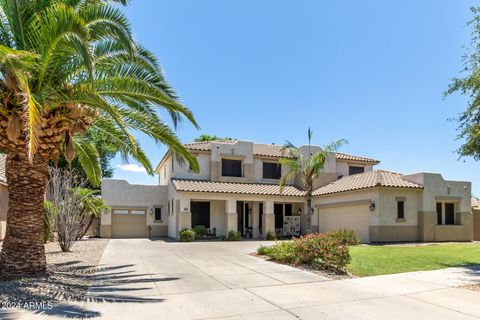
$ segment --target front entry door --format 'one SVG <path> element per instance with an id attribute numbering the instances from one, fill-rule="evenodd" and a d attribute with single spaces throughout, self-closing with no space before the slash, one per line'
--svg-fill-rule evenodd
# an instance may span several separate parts
<path id="1" fill-rule="evenodd" d="M 244 213 L 243 207 L 244 209 L 244 202 L 237 202 L 237 229 L 241 234 L 243 238 L 244 234 L 244 229 L 243 227 L 244 221 L 243 217 Z"/>

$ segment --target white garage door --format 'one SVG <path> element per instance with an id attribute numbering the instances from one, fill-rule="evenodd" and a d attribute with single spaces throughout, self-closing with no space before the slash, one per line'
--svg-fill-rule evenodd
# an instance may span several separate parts
<path id="1" fill-rule="evenodd" d="M 351 206 L 328 208 L 323 208 L 319 209 L 319 228 L 320 232 L 324 232 L 332 230 L 345 229 L 351 229 L 355 231 L 363 241 L 361 242 L 369 242 L 370 211 L 367 205 L 362 205 L 360 206 Z"/>
<path id="2" fill-rule="evenodd" d="M 146 215 L 146 209 L 125 209 L 112 209 L 112 238 L 144 238 L 147 236 Z"/>

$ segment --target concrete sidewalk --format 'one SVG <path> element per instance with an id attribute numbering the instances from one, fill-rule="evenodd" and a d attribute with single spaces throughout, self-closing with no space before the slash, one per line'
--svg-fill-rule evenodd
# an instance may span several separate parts
<path id="1" fill-rule="evenodd" d="M 259 242 L 215 242 L 173 243 L 139 239 L 135 240 L 111 240 L 101 260 L 102 269 L 96 275 L 96 279 L 89 291 L 89 301 L 85 303 L 73 303 L 55 307 L 46 314 L 35 314 L 33 319 L 72 318 L 81 314 L 86 318 L 111 319 L 323 319 L 414 319 L 480 319 L 480 293 L 458 288 L 458 286 L 480 281 L 480 268 L 453 268 L 434 271 L 409 273 L 343 280 L 332 280 L 287 266 L 266 261 L 247 254 L 258 248 Z M 21 313 L 17 318 L 29 318 L 33 314 Z"/>

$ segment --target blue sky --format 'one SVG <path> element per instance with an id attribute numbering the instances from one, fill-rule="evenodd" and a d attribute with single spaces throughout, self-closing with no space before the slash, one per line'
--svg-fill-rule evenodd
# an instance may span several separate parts
<path id="1" fill-rule="evenodd" d="M 306 130 L 310 125 L 314 132 L 313 142 L 321 145 L 338 138 L 346 138 L 350 143 L 340 151 L 381 159 L 379 168 L 405 173 L 424 171 L 442 173 L 446 179 L 472 180 L 474 193 L 480 195 L 480 164 L 472 159 L 459 160 L 455 151 L 461 144 L 456 139 L 456 123 L 448 120 L 466 108 L 467 98 L 457 95 L 444 99 L 442 95 L 452 77 L 459 75 L 462 65 L 463 46 L 469 43 L 470 30 L 465 24 L 472 16 L 469 8 L 476 2 L 452 0 L 392 1 L 249 0 L 235 1 L 213 0 L 134 0 L 125 10 L 130 19 L 137 39 L 158 56 L 168 79 L 186 105 L 193 111 L 201 127 L 200 132 L 187 122 L 177 130 L 182 142 L 190 141 L 202 133 L 206 133 L 265 143 L 283 144 L 287 139 L 298 145 L 306 143 Z M 116 168 L 115 178 L 127 179 L 131 183 L 156 184 L 156 177 Z M 143 137 L 139 137 L 152 162 L 156 165 L 166 150 Z M 116 167 L 122 162 L 117 158 L 111 163 Z"/>

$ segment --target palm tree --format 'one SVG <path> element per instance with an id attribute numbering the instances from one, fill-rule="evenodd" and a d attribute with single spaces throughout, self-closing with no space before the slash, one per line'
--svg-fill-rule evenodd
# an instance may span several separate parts
<path id="1" fill-rule="evenodd" d="M 311 152 L 311 141 L 313 134 L 312 130 L 308 127 L 308 146 L 306 154 L 296 147 L 291 143 L 287 141 L 282 150 L 289 152 L 290 158 L 284 158 L 280 159 L 281 165 L 289 169 L 280 179 L 280 190 L 283 191 L 283 189 L 288 182 L 293 180 L 297 180 L 306 194 L 307 206 L 306 218 L 305 223 L 306 223 L 305 230 L 311 230 L 311 216 L 313 212 L 312 203 L 312 194 L 314 190 L 314 183 L 316 178 L 320 175 L 329 156 L 334 153 L 343 145 L 347 143 L 347 140 L 343 139 L 333 141 L 314 153 Z"/>
<path id="2" fill-rule="evenodd" d="M 76 240 L 83 238 L 95 219 L 93 218 L 98 218 L 102 212 L 104 212 L 110 208 L 106 202 L 98 195 L 99 191 L 87 188 L 78 188 L 76 191 L 76 195 L 80 197 L 82 206 L 81 213 L 86 218 L 82 221 L 89 221 L 83 227 L 82 232 Z"/>
<path id="3" fill-rule="evenodd" d="M 83 136 L 88 127 L 102 133 L 117 146 L 125 161 L 130 157 L 142 164 L 150 174 L 153 169 L 143 150 L 132 134 L 132 130 L 146 134 L 156 142 L 165 144 L 173 150 L 178 158 L 188 161 L 195 170 L 199 165 L 156 111 L 161 111 L 170 118 L 175 127 L 184 117 L 198 128 L 192 112 L 180 103 L 175 93 L 167 83 L 155 56 L 135 41 L 127 19 L 115 2 L 125 5 L 129 0 L 0 0 L 0 150 L 7 154 L 6 164 L 9 198 L 6 235 L 0 261 L 0 271 L 6 275 L 42 273 L 47 269 L 43 241 L 43 205 L 49 160 L 57 161 L 62 153 L 69 162 L 77 156 L 90 180 L 98 185 L 101 175 L 97 152 L 93 144 Z"/>

